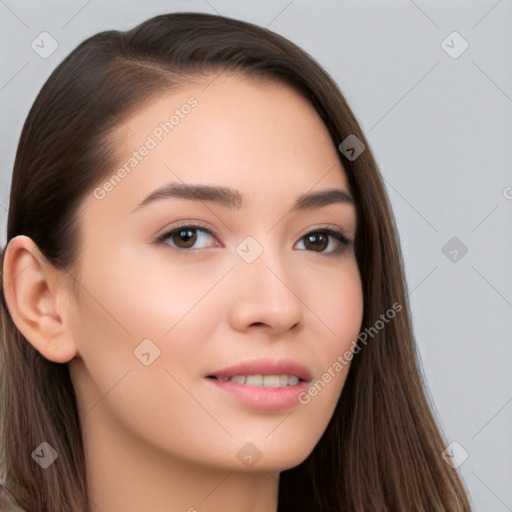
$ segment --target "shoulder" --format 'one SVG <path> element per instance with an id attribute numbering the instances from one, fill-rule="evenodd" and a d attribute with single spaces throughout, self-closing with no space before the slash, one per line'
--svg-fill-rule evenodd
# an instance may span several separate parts
<path id="1" fill-rule="evenodd" d="M 2 481 L 0 484 L 0 511 L 5 512 L 26 512 L 25 510 L 18 506 L 13 496 L 9 490 Z"/>

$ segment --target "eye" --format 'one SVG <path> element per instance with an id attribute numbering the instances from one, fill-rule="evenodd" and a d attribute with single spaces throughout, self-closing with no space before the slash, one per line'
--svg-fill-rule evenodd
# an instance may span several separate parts
<path id="1" fill-rule="evenodd" d="M 159 244 L 165 244 L 178 251 L 186 252 L 192 250 L 204 249 L 210 247 L 221 247 L 220 241 L 208 244 L 208 239 L 216 239 L 215 233 L 203 226 L 193 225 L 182 225 L 174 228 L 157 237 L 155 241 Z M 340 254 L 353 242 L 339 230 L 330 228 L 322 228 L 310 232 L 303 236 L 297 244 L 299 250 L 306 250 L 326 254 Z"/>
<path id="2" fill-rule="evenodd" d="M 207 248 L 207 244 L 208 238 L 215 238 L 214 233 L 203 227 L 195 225 L 184 225 L 175 228 L 161 235 L 157 238 L 157 242 L 164 244 L 167 244 L 176 249 L 188 250 L 192 249 L 193 250 Z M 213 245 L 219 245 L 218 243 Z"/>
<path id="3" fill-rule="evenodd" d="M 303 247 L 299 250 L 309 250 L 315 252 L 330 254 L 337 254 L 342 252 L 350 245 L 351 241 L 340 231 L 329 228 L 322 228 L 308 233 L 300 239 L 299 244 L 302 242 Z"/>

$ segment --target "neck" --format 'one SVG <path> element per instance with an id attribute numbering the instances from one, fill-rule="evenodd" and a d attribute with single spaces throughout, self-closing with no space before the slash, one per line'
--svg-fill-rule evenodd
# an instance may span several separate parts
<path id="1" fill-rule="evenodd" d="M 112 425 L 100 425 L 98 421 L 90 422 L 86 420 L 83 425 L 83 433 L 90 507 L 90 512 L 139 512 L 146 509 L 155 512 L 258 512 L 277 512 L 279 473 L 239 471 L 205 466 L 192 462 L 175 458 L 138 439 L 119 429 L 112 429 Z"/>

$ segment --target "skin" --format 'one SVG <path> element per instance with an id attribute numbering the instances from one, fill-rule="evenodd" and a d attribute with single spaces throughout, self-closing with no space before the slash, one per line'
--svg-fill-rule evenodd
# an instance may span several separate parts
<path id="1" fill-rule="evenodd" d="M 307 245 L 305 235 L 331 225 L 353 238 L 357 222 L 354 204 L 338 203 L 298 212 L 289 212 L 297 197 L 307 192 L 335 188 L 350 191 L 337 151 L 316 111 L 296 93 L 282 84 L 261 84 L 236 76 L 221 76 L 207 87 L 199 83 L 150 101 L 128 118 L 115 134 L 120 167 L 163 120 L 193 96 L 199 104 L 101 201 L 89 193 L 78 218 L 83 245 L 75 268 L 68 273 L 53 268 L 30 239 L 22 235 L 9 241 L 4 265 L 6 296 L 13 319 L 28 341 L 48 359 L 69 365 L 83 430 L 91 511 L 276 511 L 279 473 L 301 463 L 311 452 L 327 426 L 346 379 L 348 366 L 307 404 L 273 412 L 252 408 L 218 389 L 204 376 L 225 366 L 256 358 L 293 358 L 309 367 L 316 381 L 359 334 L 363 308 L 360 276 L 352 244 L 337 254 L 327 254 L 339 244 L 331 237 L 328 244 Z M 153 191 L 171 182 L 234 187 L 244 196 L 244 207 L 235 210 L 211 201 L 164 199 L 134 210 Z M 177 236 L 158 246 L 153 239 L 176 226 L 179 221 L 194 221 L 216 233 L 214 238 L 199 231 L 195 247 L 185 254 Z M 234 249 L 250 234 L 264 250 L 250 265 Z M 151 339 L 161 354 L 147 367 L 133 353 L 143 339 Z M 236 453 L 250 441 L 262 455 L 251 467 L 241 462 Z"/>

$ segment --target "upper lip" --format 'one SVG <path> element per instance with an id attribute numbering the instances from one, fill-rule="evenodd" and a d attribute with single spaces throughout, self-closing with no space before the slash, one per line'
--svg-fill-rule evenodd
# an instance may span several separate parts
<path id="1" fill-rule="evenodd" d="M 225 377 L 230 378 L 239 375 L 290 375 L 298 377 L 301 380 L 309 382 L 312 378 L 312 373 L 306 366 L 293 359 L 288 358 L 276 360 L 274 359 L 264 358 L 241 362 L 212 372 L 207 376 L 212 377 Z"/>

